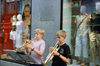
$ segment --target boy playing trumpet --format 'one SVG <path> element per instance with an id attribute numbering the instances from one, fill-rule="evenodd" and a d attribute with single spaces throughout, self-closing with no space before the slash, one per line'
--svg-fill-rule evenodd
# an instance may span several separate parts
<path id="1" fill-rule="evenodd" d="M 45 48 L 45 41 L 42 39 L 44 35 L 44 31 L 45 33 L 44 29 L 41 28 L 35 29 L 35 40 L 31 43 L 33 44 L 26 44 L 25 48 L 26 46 L 26 52 L 31 54 L 31 58 L 32 56 L 36 62 L 36 63 L 31 62 L 29 65 L 30 66 L 44 66 L 42 64 L 43 60 L 43 56 Z"/>
<path id="2" fill-rule="evenodd" d="M 52 66 L 66 66 L 66 62 L 67 64 L 69 62 L 71 57 L 70 53 L 70 49 L 68 45 L 65 43 L 64 43 L 66 36 L 66 32 L 63 30 L 59 30 L 56 34 L 58 42 L 59 42 L 59 47 L 61 48 L 57 51 L 55 51 L 53 52 L 54 56 L 52 60 L 53 60 Z M 53 49 L 53 48 L 54 47 L 50 47 L 49 49 L 51 53 Z"/>

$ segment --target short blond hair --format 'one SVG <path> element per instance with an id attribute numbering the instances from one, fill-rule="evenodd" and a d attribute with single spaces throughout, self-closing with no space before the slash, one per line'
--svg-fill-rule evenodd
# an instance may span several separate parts
<path id="1" fill-rule="evenodd" d="M 34 32 L 41 34 L 43 36 L 44 36 L 45 30 L 42 28 L 37 28 L 37 30 L 36 28 Z"/>
<path id="2" fill-rule="evenodd" d="M 62 37 L 66 38 L 66 31 L 62 30 L 59 30 L 56 34 L 57 37 L 61 36 Z"/>

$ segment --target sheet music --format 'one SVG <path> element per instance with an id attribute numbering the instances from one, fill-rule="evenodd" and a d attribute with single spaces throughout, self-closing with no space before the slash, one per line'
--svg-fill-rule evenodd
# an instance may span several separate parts
<path id="1" fill-rule="evenodd" d="M 4 50 L 6 53 L 14 59 L 17 60 L 23 60 L 17 55 L 15 50 Z"/>
<path id="2" fill-rule="evenodd" d="M 4 50 L 6 53 L 14 59 L 17 60 L 19 60 L 27 62 L 32 62 L 36 63 L 36 62 L 30 55 L 26 54 L 18 54 L 16 50 Z"/>

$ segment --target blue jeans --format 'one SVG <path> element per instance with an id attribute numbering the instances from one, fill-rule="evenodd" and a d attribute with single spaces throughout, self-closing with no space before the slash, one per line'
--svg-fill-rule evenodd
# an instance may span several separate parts
<path id="1" fill-rule="evenodd" d="M 82 36 L 84 35 L 79 35 L 81 36 L 77 36 L 76 39 L 75 52 L 75 56 L 86 58 L 88 58 L 88 40 L 87 42 L 88 38 L 87 40 L 87 35 Z"/>

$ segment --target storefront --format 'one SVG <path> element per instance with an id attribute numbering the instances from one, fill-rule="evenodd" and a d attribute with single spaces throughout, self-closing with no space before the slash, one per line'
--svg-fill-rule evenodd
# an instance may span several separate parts
<path id="1" fill-rule="evenodd" d="M 23 17 L 24 18 L 23 20 L 24 22 L 26 26 L 30 25 L 31 24 L 27 22 L 31 20 L 30 17 L 30 13 L 32 12 L 29 12 L 31 8 L 30 9 L 31 5 L 31 0 L 26 1 L 28 0 L 24 1 L 26 0 L 0 0 L 0 5 L 1 3 L 0 8 L 0 21 L 1 19 L 0 24 L 0 55 L 4 53 L 3 50 L 4 49 L 14 49 L 13 45 L 13 41 L 14 40 L 10 39 L 10 33 L 12 29 L 12 26 L 11 19 L 14 15 L 21 14 Z M 27 11 L 24 10 L 26 5 L 30 6 L 29 7 L 29 10 Z M 27 21 L 24 20 L 25 19 L 27 19 Z M 23 40 L 25 39 L 24 37 Z"/>
<path id="2" fill-rule="evenodd" d="M 46 50 L 44 54 L 44 59 L 45 59 L 49 52 L 49 47 L 54 45 L 55 44 L 57 40 L 56 39 L 56 32 L 61 29 L 65 30 L 67 35 L 65 42 L 66 43 L 68 44 L 71 50 L 71 53 L 72 57 L 69 64 L 74 65 L 72 66 L 79 65 L 79 66 L 83 63 L 80 61 L 84 61 L 86 66 L 99 66 L 100 64 L 100 52 L 99 54 L 100 46 L 100 29 L 97 32 L 96 30 L 95 36 L 97 36 L 98 38 L 95 37 L 95 40 L 91 41 L 91 36 L 90 36 L 92 32 L 91 27 L 94 26 L 89 24 L 92 17 L 94 20 L 94 14 L 97 14 L 96 7 L 96 2 L 98 1 L 99 3 L 99 0 L 4 0 L 0 0 L 0 37 L 0 56 L 6 53 L 2 51 L 6 49 L 12 50 L 16 48 L 16 46 L 14 46 L 14 39 L 11 39 L 11 35 L 12 27 L 11 19 L 13 16 L 17 18 L 17 15 L 20 14 L 21 14 L 23 22 L 25 26 L 24 30 L 22 33 L 22 43 L 23 45 L 26 40 L 26 39 L 30 39 L 30 40 L 34 38 L 35 33 L 34 32 L 35 29 L 41 27 L 45 29 L 46 30 L 45 35 L 43 38 L 46 42 Z M 85 21 L 85 19 L 83 19 L 83 15 L 87 17 L 86 18 L 91 15 L 91 17 L 89 17 L 90 20 Z M 82 10 L 87 14 L 85 15 L 81 13 L 81 9 L 81 8 L 84 7 Z M 99 18 L 97 15 L 98 20 L 100 20 L 100 12 L 99 14 Z M 50 62 L 49 61 L 48 66 L 52 63 Z M 99 22 L 99 26 L 100 28 L 100 23 Z M 97 8 L 100 8 L 100 4 L 99 7 Z M 7 64 L 9 62 L 8 60 Z M 86 12 L 85 10 L 86 8 Z M 87 15 L 89 16 L 86 16 Z M 17 19 L 16 20 L 17 22 Z"/>

